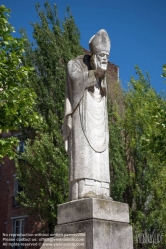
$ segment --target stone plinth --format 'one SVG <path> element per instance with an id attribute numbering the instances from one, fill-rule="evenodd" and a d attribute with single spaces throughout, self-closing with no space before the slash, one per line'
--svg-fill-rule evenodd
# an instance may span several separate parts
<path id="1" fill-rule="evenodd" d="M 63 224 L 77 221 L 81 221 L 91 219 L 99 219 L 111 221 L 124 222 L 129 223 L 129 215 L 128 204 L 117 202 L 111 200 L 92 198 L 87 198 L 83 199 L 72 201 L 62 204 L 58 205 L 58 215 L 57 224 Z"/>
<path id="2" fill-rule="evenodd" d="M 58 224 L 55 228 L 55 234 L 73 234 L 86 233 L 86 249 L 133 249 L 132 227 L 129 223 L 129 216 L 128 205 L 123 203 L 116 202 L 111 200 L 100 199 L 94 198 L 89 198 L 85 199 L 82 199 L 58 205 Z"/>

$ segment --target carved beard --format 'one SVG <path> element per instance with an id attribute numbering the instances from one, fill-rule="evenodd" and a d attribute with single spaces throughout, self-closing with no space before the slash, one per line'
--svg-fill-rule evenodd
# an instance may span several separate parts
<path id="1" fill-rule="evenodd" d="M 99 70 L 105 72 L 107 69 L 107 62 L 106 61 L 102 59 L 100 60 L 97 58 L 96 57 L 97 63 L 97 70 Z"/>
<path id="2" fill-rule="evenodd" d="M 103 77 L 104 76 L 107 69 L 107 63 L 103 63 L 102 64 L 103 60 L 97 60 L 97 71 L 100 75 L 100 77 Z"/>
<path id="3" fill-rule="evenodd" d="M 103 77 L 105 73 L 105 72 L 107 69 L 107 64 L 108 60 L 105 59 L 97 56 L 98 55 L 94 54 L 91 56 L 90 63 L 90 64 L 93 70 L 96 70 L 100 76 L 101 77 Z"/>

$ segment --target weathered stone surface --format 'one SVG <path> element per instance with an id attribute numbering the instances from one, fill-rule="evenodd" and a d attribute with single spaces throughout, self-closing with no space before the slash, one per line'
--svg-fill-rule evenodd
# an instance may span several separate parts
<path id="1" fill-rule="evenodd" d="M 111 200 L 92 198 L 84 198 L 86 199 L 77 200 L 58 205 L 58 224 L 63 224 L 72 222 L 85 220 L 95 218 L 95 219 L 99 219 L 111 221 L 125 222 L 129 223 L 129 215 L 128 204 L 117 202 Z"/>
<path id="2" fill-rule="evenodd" d="M 115 222 L 97 219 L 91 219 L 89 220 L 75 222 L 61 225 L 57 225 L 55 228 L 55 233 L 65 234 L 72 233 L 86 233 L 86 249 L 133 249 L 132 226 L 126 223 Z"/>
<path id="3" fill-rule="evenodd" d="M 63 127 L 63 138 L 65 142 L 65 147 L 68 153 L 70 161 L 69 170 L 69 200 L 77 200 L 88 196 L 93 197 L 101 197 L 107 199 L 110 195 L 109 148 L 108 114 L 107 111 L 107 78 L 105 74 L 107 69 L 108 58 L 110 50 L 110 40 L 107 32 L 102 28 L 98 33 L 91 38 L 89 44 L 91 52 L 91 56 L 87 55 L 83 56 L 79 56 L 69 61 L 67 67 L 66 95 L 65 98 L 65 111 Z"/>

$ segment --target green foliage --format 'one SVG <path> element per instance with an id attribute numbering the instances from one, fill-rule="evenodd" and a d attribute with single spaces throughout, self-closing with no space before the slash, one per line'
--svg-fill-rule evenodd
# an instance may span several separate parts
<path id="1" fill-rule="evenodd" d="M 19 165 L 17 173 L 22 182 L 22 186 L 24 189 L 24 191 L 20 193 L 20 202 L 26 207 L 31 208 L 28 210 L 35 212 L 44 224 L 47 223 L 48 231 L 52 231 L 56 223 L 57 213 L 57 204 L 59 204 L 66 200 L 68 194 L 68 190 L 67 163 L 67 158 L 64 152 L 61 148 L 63 141 L 59 137 L 59 147 L 55 147 L 50 135 L 46 133 L 44 135 L 37 131 L 37 136 L 32 146 L 31 140 L 27 140 L 26 153 L 20 156 Z"/>
<path id="2" fill-rule="evenodd" d="M 64 22 L 61 22 L 58 17 L 57 11 L 57 7 L 54 3 L 54 7 L 52 11 L 52 8 L 47 1 L 45 4 L 45 12 L 40 10 L 39 4 L 36 5 L 36 9 L 41 22 L 32 24 L 34 30 L 33 34 L 35 41 L 33 45 L 27 44 L 26 51 L 26 63 L 32 65 L 36 68 L 36 72 L 31 79 L 31 85 L 34 89 L 38 97 L 37 100 L 37 104 L 39 112 L 41 112 L 42 116 L 49 122 L 50 119 L 49 116 L 54 114 L 58 116 L 59 127 L 61 127 L 63 117 L 64 109 L 65 92 L 66 70 L 66 66 L 69 60 L 82 53 L 82 49 L 79 43 L 80 35 L 69 9 L 67 9 L 67 15 Z M 23 36 L 25 37 L 25 33 L 26 32 L 22 31 Z M 51 123 L 50 125 L 50 129 L 52 129 Z"/>
<path id="3" fill-rule="evenodd" d="M 149 76 L 145 78 L 139 68 L 135 68 L 138 75 L 138 79 L 131 78 L 130 87 L 125 97 L 125 112 L 124 125 L 126 145 L 127 159 L 129 174 L 128 184 L 126 190 L 126 201 L 129 203 L 131 211 L 131 219 L 133 226 L 135 236 L 136 235 L 147 232 L 148 233 L 157 232 L 161 234 L 164 230 L 165 222 L 163 218 L 164 209 L 166 202 L 165 185 L 162 185 L 158 182 L 161 177 L 161 172 L 165 171 L 165 129 L 166 115 L 165 117 L 166 109 L 166 101 L 159 95 L 155 91 L 150 85 Z M 166 175 L 162 174 L 164 183 L 166 180 Z M 151 249 L 150 245 L 146 247 Z"/>
<path id="4" fill-rule="evenodd" d="M 115 99 L 111 100 L 108 101 L 108 105 L 109 125 L 109 135 L 110 139 L 109 146 L 110 165 L 111 181 L 111 195 L 114 201 L 123 201 L 124 193 L 128 179 L 127 172 L 127 168 L 125 158 L 126 158 L 125 153 L 125 142 L 123 132 L 123 110 L 122 105 L 124 105 L 123 100 L 124 102 L 124 98 L 120 84 L 117 82 L 114 86 L 115 95 Z"/>
<path id="5" fill-rule="evenodd" d="M 165 97 L 156 93 L 154 89 L 150 86 L 149 75 L 144 76 L 138 67 L 136 69 L 137 79 L 131 78 L 128 91 L 123 94 L 117 83 L 114 87 L 115 93 L 115 98 L 109 102 L 108 106 L 110 134 L 110 153 L 111 175 L 111 194 L 114 200 L 128 203 L 130 210 L 130 221 L 133 226 L 135 248 L 142 248 L 143 244 L 138 244 L 138 239 L 141 234 L 165 234 L 166 226 L 166 218 L 165 214 L 166 200 L 166 169 L 165 165 L 166 161 L 166 141 L 165 137 L 166 117 L 166 102 Z M 146 244 L 147 249 L 154 249 L 159 247 L 159 245 Z M 163 235 L 163 245 L 165 245 L 166 241 Z"/>
<path id="6" fill-rule="evenodd" d="M 7 132 L 13 130 L 18 131 L 22 125 L 27 127 L 30 125 L 34 125 L 38 120 L 38 116 L 34 110 L 33 107 L 36 95 L 32 89 L 27 86 L 29 78 L 29 75 L 32 71 L 34 69 L 28 66 L 23 66 L 22 61 L 22 57 L 24 50 L 24 44 L 25 40 L 12 37 L 12 32 L 14 32 L 14 29 L 8 21 L 10 10 L 3 5 L 1 5 L 0 8 L 0 133 Z M 12 158 L 16 155 L 13 149 L 17 144 L 18 142 L 16 138 L 11 137 L 7 139 L 0 138 L 0 160 L 6 155 Z"/>
<path id="7" fill-rule="evenodd" d="M 43 119 L 42 123 L 39 122 L 36 132 L 29 132 L 29 139 L 26 146 L 26 151 L 21 155 L 17 165 L 18 171 L 18 176 L 25 190 L 20 199 L 21 204 L 40 214 L 41 220 L 44 220 L 48 227 L 47 231 L 52 233 L 56 222 L 57 204 L 67 201 L 68 169 L 68 157 L 64 150 L 64 145 L 62 138 L 61 130 L 64 111 L 66 69 L 68 61 L 73 58 L 82 53 L 82 49 L 79 42 L 80 36 L 79 31 L 75 24 L 74 19 L 68 7 L 64 22 L 59 20 L 57 12 L 57 7 L 54 3 L 53 9 L 47 1 L 43 11 L 37 3 L 36 7 L 37 13 L 40 21 L 32 24 L 34 41 L 33 44 L 27 41 L 25 48 L 25 56 L 23 61 L 25 65 L 32 66 L 35 68 L 29 80 L 29 85 L 35 92 L 37 96 L 36 101 L 36 111 L 41 115 Z M 23 29 L 21 32 L 24 38 L 27 36 Z M 34 190 L 36 193 L 34 196 Z"/>

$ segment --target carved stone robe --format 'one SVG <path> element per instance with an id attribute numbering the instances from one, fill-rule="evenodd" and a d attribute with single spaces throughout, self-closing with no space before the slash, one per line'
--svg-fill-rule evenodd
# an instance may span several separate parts
<path id="1" fill-rule="evenodd" d="M 66 93 L 64 122 L 63 127 L 63 137 L 66 144 L 70 160 L 70 167 L 69 178 L 70 182 L 75 180 L 90 179 L 101 182 L 110 182 L 109 165 L 109 161 L 108 144 L 109 140 L 107 111 L 106 90 L 106 78 L 103 79 L 100 89 L 96 89 L 95 86 L 97 82 L 93 71 L 90 66 L 90 58 L 89 54 L 84 56 L 80 56 L 68 62 L 67 72 Z"/>

